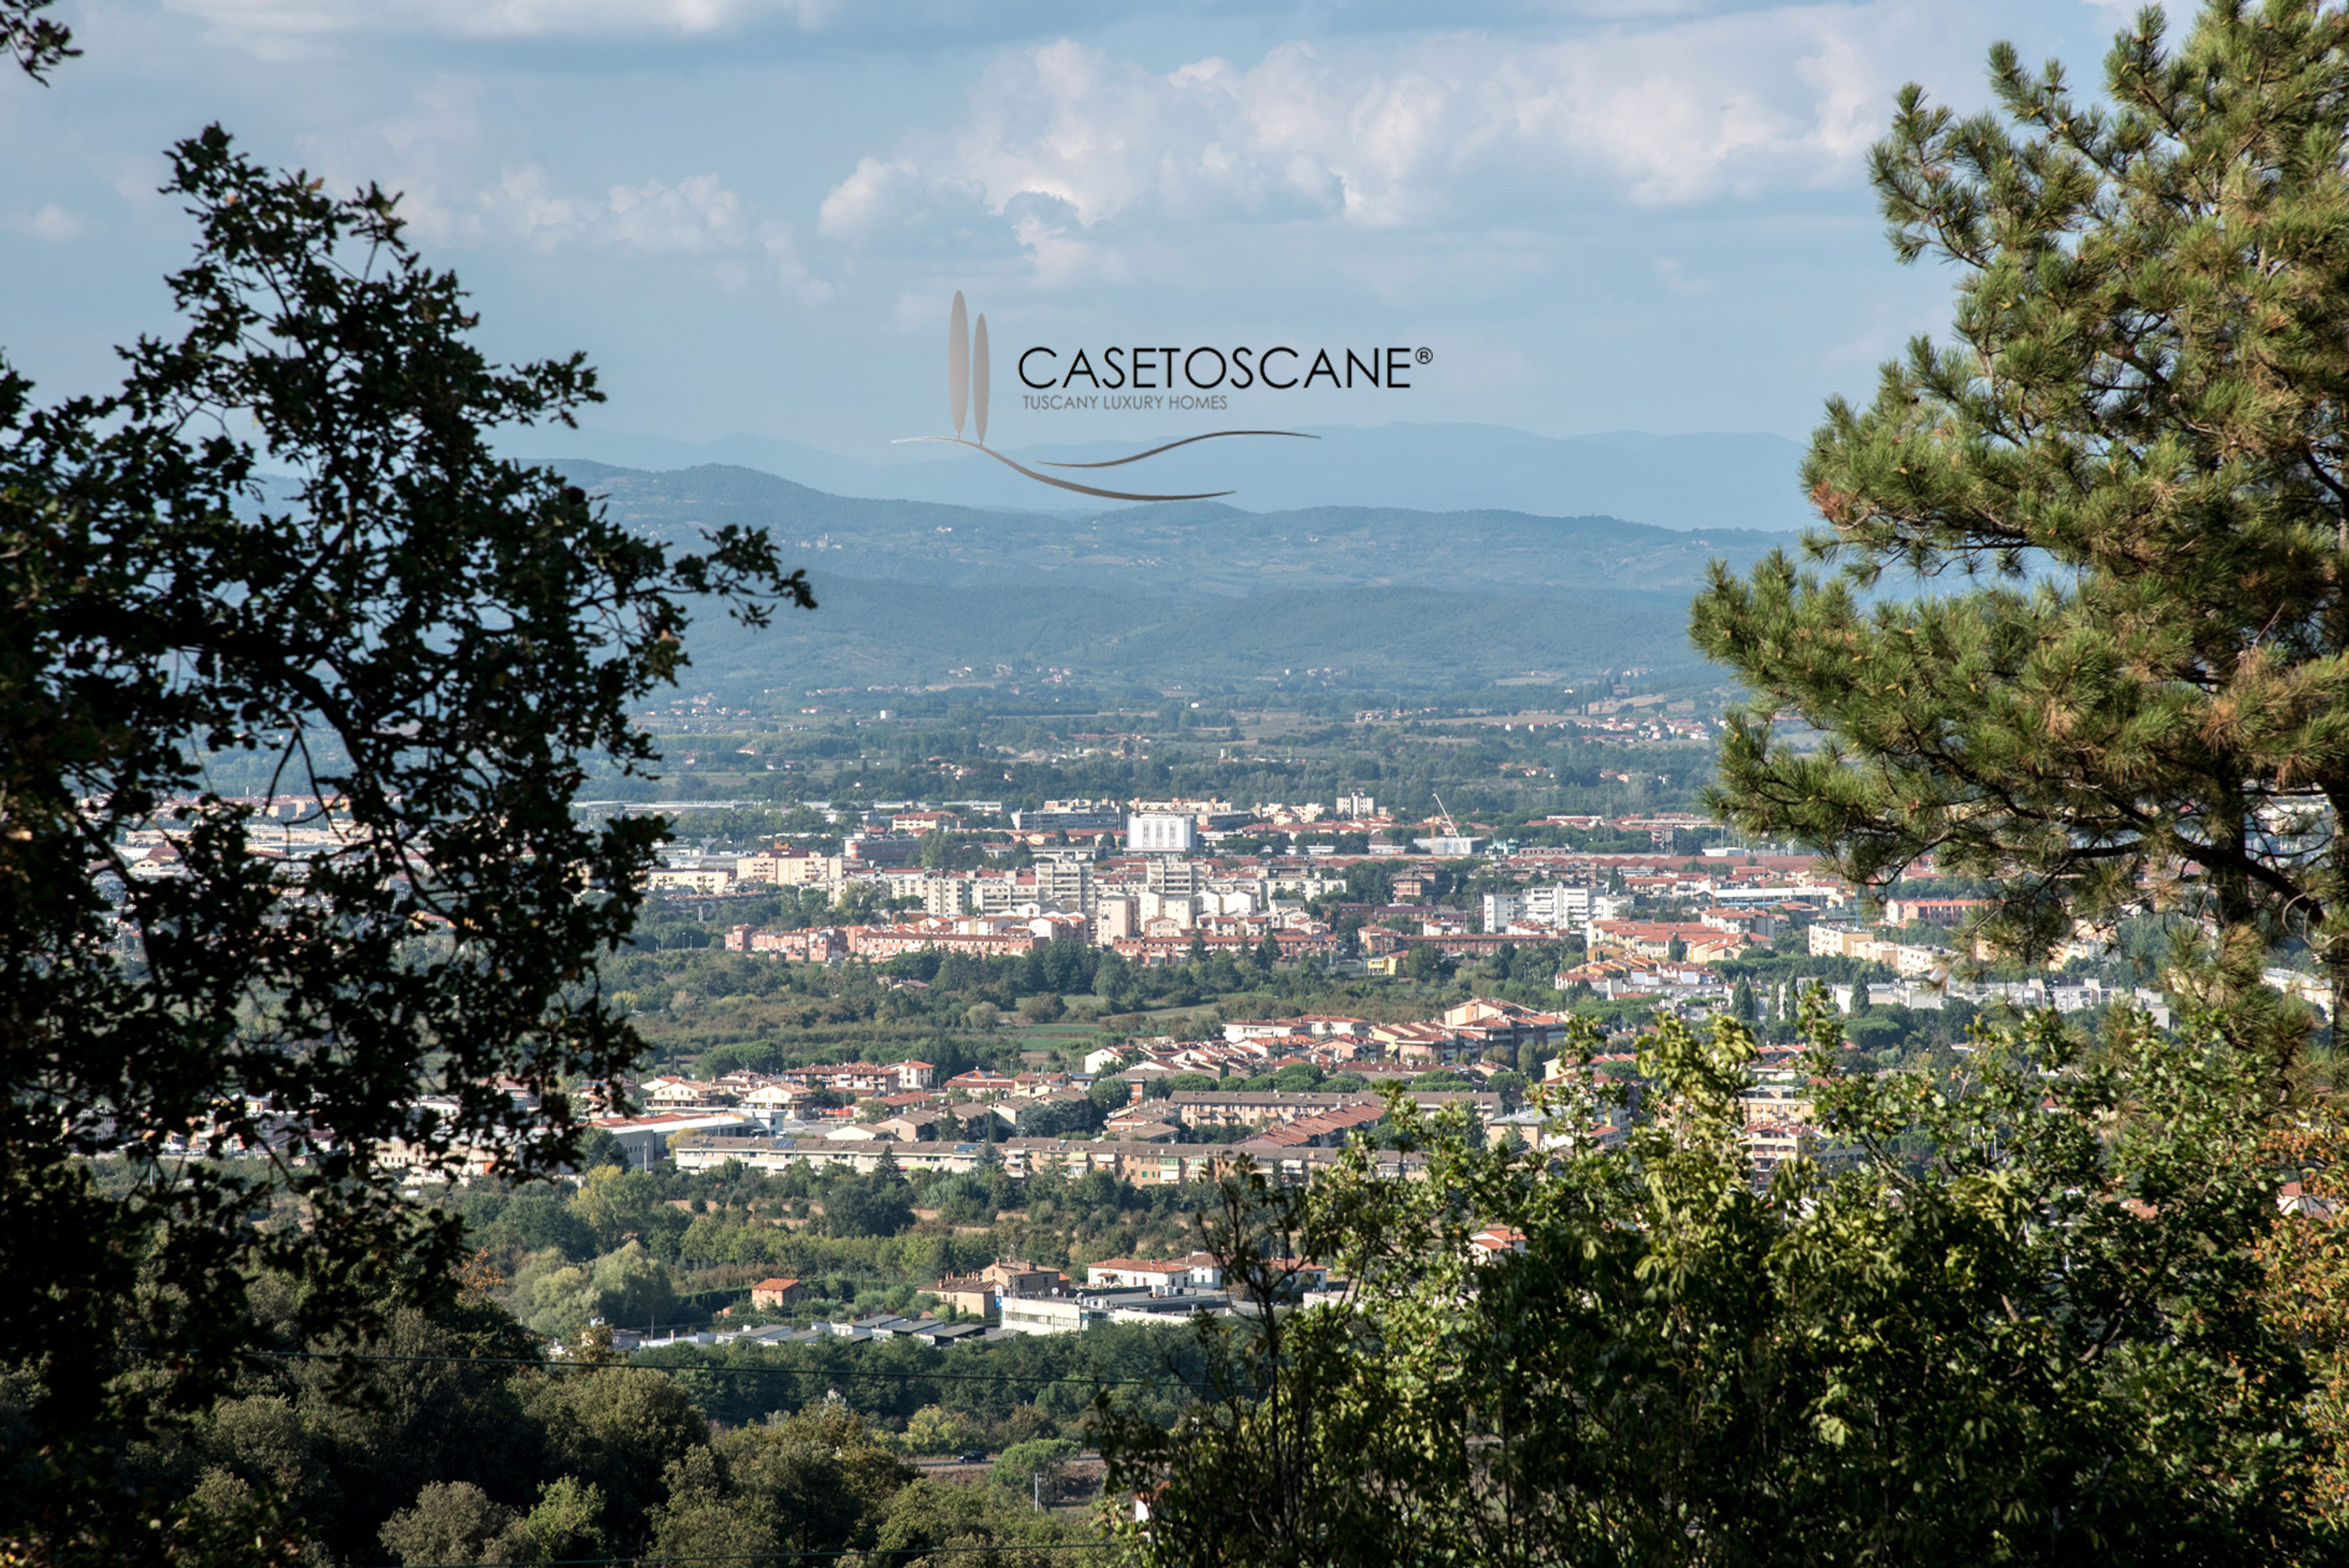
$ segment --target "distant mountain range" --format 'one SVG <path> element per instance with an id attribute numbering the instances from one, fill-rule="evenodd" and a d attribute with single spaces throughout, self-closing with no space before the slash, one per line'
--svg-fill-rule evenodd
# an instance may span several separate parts
<path id="1" fill-rule="evenodd" d="M 770 529 L 792 564 L 807 566 L 823 608 L 781 615 L 771 631 L 751 634 L 712 614 L 695 628 L 693 683 L 738 692 L 835 685 L 919 685 L 999 677 L 1028 683 L 1042 669 L 1067 669 L 1076 680 L 1193 686 L 1266 681 L 1414 689 L 1452 688 L 1537 673 L 1569 676 L 1637 664 L 1692 670 L 1699 663 L 1685 636 L 1686 603 L 1713 558 L 1743 569 L 1785 537 L 1742 529 L 1687 533 L 1601 516 L 1544 517 L 1497 510 L 1444 511 L 1330 506 L 1259 515 L 1214 502 L 1114 507 L 1074 516 L 840 496 L 746 468 L 715 465 L 657 473 L 556 457 L 546 460 L 604 498 L 616 517 L 653 536 L 681 543 L 726 522 Z"/>
<path id="2" fill-rule="evenodd" d="M 1106 489 L 1154 495 L 1232 490 L 1226 503 L 1258 514 L 1327 506 L 1398 508 L 1429 511 L 1510 511 L 1547 517 L 1603 515 L 1678 531 L 1795 531 L 1813 523 L 1796 478 L 1802 449 L 1781 437 L 1761 434 L 1656 435 L 1626 433 L 1554 438 L 1490 425 L 1398 423 L 1375 428 L 1305 427 L 1312 440 L 1257 437 L 1211 440 L 1110 470 L 1062 474 Z M 595 429 L 521 431 L 506 443 L 515 456 L 596 461 L 654 472 L 721 464 L 757 469 L 833 495 L 1056 512 L 1085 508 L 1086 498 L 1036 483 L 975 452 L 923 443 L 882 446 L 871 462 L 791 441 L 740 434 L 701 444 Z M 1030 444 L 1005 449 L 1021 461 L 1098 462 L 1138 449 L 1133 443 Z"/>

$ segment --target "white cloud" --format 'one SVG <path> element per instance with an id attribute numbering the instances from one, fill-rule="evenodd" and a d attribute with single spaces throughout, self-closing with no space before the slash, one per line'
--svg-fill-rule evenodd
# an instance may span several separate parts
<path id="1" fill-rule="evenodd" d="M 1686 276 L 1677 260 L 1661 256 L 1655 260 L 1655 272 L 1667 291 L 1684 296 L 1695 296 L 1713 293 L 1716 286 L 1712 281 Z"/>
<path id="2" fill-rule="evenodd" d="M 94 232 L 98 226 L 93 220 L 54 203 L 47 203 L 28 215 L 11 215 L 7 226 L 12 230 L 46 242 L 63 242 L 74 240 Z"/>
<path id="3" fill-rule="evenodd" d="M 827 238 L 885 247 L 976 190 L 987 211 L 1038 259 L 1048 243 L 1106 242 L 1105 225 L 1177 227 L 1192 222 L 1328 222 L 1371 231 L 1476 222 L 1506 229 L 1557 230 L 1592 198 L 1662 207 L 1854 181 L 1897 87 L 1942 24 L 1939 14 L 1885 0 L 1862 7 L 1809 5 L 1541 38 L 1464 33 L 1277 46 L 1250 67 L 1208 57 L 1161 74 L 1068 38 L 1002 56 L 981 75 L 960 125 L 913 135 L 894 155 L 865 156 L 823 201 L 818 232 Z"/>
<path id="4" fill-rule="evenodd" d="M 298 139 L 303 160 L 336 190 L 354 190 L 372 181 L 398 196 L 398 213 L 414 238 L 437 244 L 479 238 L 483 224 L 471 195 L 479 182 L 480 145 L 484 135 L 479 109 L 487 90 L 477 79 L 443 76 L 426 78 L 408 90 L 406 105 L 389 113 L 340 126 L 313 129 Z"/>
<path id="5" fill-rule="evenodd" d="M 479 200 L 496 225 L 543 250 L 575 243 L 639 254 L 715 254 L 759 248 L 745 222 L 740 199 L 714 173 L 688 176 L 671 184 L 656 178 L 638 185 L 612 185 L 602 201 L 563 193 L 553 188 L 543 170 L 534 164 L 510 170 Z"/>
<path id="6" fill-rule="evenodd" d="M 543 170 L 533 164 L 506 171 L 496 186 L 482 193 L 480 202 L 518 237 L 547 250 L 582 234 L 591 217 L 583 202 L 552 190 Z"/>
<path id="7" fill-rule="evenodd" d="M 730 290 L 746 288 L 761 275 L 760 263 L 776 285 L 811 307 L 833 299 L 836 286 L 815 274 L 802 260 L 789 227 L 772 222 L 753 224 L 739 197 L 714 174 L 688 175 L 671 183 L 654 178 L 636 185 L 612 185 L 601 201 L 558 191 L 542 168 L 534 164 L 508 171 L 476 201 L 490 228 L 545 252 L 577 245 L 633 255 L 703 258 L 720 284 Z"/>
<path id="8" fill-rule="evenodd" d="M 698 39 L 779 30 L 793 35 L 820 34 L 840 44 L 894 51 L 1007 44 L 1067 30 L 1164 20 L 1165 7 L 1140 0 L 932 0 L 928 5 L 843 0 L 163 0 L 165 8 L 202 17 L 216 39 L 268 57 L 304 53 L 343 37 L 408 34 L 464 39 Z M 1556 26 L 1676 19 L 1767 8 L 1770 0 L 1449 0 L 1444 15 L 1452 26 Z M 1419 20 L 1411 5 L 1371 4 L 1319 7 L 1316 27 L 1333 34 L 1386 32 Z M 1254 18 L 1278 26 L 1295 22 L 1299 8 L 1290 0 L 1221 0 L 1206 11 L 1215 20 Z M 2127 4 L 2130 0 L 2090 0 L 2090 4 Z"/>
<path id="9" fill-rule="evenodd" d="M 772 225 L 761 234 L 761 246 L 777 284 L 798 297 L 802 304 L 812 307 L 828 304 L 836 292 L 833 284 L 815 276 L 801 260 L 789 229 Z"/>
<path id="10" fill-rule="evenodd" d="M 196 15 L 208 23 L 214 38 L 271 58 L 303 53 L 336 38 L 367 34 L 407 33 L 482 39 L 662 36 L 691 39 L 779 21 L 804 31 L 819 27 L 838 9 L 834 0 L 165 0 L 166 7 Z"/>
<path id="11" fill-rule="evenodd" d="M 862 158 L 855 170 L 827 194 L 819 210 L 818 233 L 825 238 L 857 239 L 880 232 L 921 202 L 923 177 L 911 162 Z"/>
<path id="12" fill-rule="evenodd" d="M 742 230 L 739 198 L 723 187 L 716 174 L 688 176 L 671 187 L 656 179 L 636 187 L 615 185 L 607 196 L 608 222 L 601 226 L 600 239 L 617 248 L 645 253 L 699 253 L 737 249 L 748 242 Z"/>

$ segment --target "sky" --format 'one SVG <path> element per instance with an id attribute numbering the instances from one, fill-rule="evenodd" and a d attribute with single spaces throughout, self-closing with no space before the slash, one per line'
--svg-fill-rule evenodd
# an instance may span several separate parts
<path id="1" fill-rule="evenodd" d="M 2092 87 L 2123 10 L 2071 0 L 1764 5 L 1728 0 L 1330 0 L 1304 5 L 1041 0 L 61 0 L 85 53 L 40 87 L 10 72 L 0 94 L 0 346 L 48 396 L 96 389 L 112 374 L 111 345 L 171 327 L 162 275 L 188 255 L 193 225 L 159 187 L 170 143 L 218 121 L 254 155 L 351 189 L 370 180 L 400 191 L 412 241 L 466 281 L 490 351 L 516 360 L 585 351 L 610 397 L 590 426 L 695 441 L 742 431 L 880 460 L 893 438 L 947 433 L 946 323 L 957 291 L 990 322 L 993 444 L 1174 438 L 1230 425 L 1482 421 L 1557 437 L 1620 430 L 1808 434 L 1829 395 L 1868 397 L 1878 362 L 1947 320 L 1951 274 L 1890 256 L 1865 161 L 1905 80 L 1964 110 L 1982 106 L 1985 50 L 2002 36 Z M 1224 407 L 1037 408 L 1020 402 L 1012 363 L 1028 347 L 1175 346 L 1411 349 L 1410 387 L 1226 390 Z"/>

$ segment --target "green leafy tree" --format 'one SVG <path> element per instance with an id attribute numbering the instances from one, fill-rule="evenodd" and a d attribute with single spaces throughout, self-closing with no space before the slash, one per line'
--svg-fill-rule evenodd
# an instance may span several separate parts
<path id="1" fill-rule="evenodd" d="M 1757 694 L 1728 724 L 1711 804 L 1750 830 L 1795 836 L 1832 852 L 1853 878 L 1879 885 L 1930 851 L 1946 872 L 1992 880 L 2001 895 L 1988 934 L 2028 955 L 2134 900 L 2189 901 L 2247 942 L 2305 935 L 2330 965 L 2335 998 L 2349 1002 L 2349 17 L 2337 7 L 2273 0 L 2209 5 L 2175 48 L 2149 9 L 2106 57 L 2103 104 L 2075 98 L 2058 66 L 2034 75 L 2002 44 L 1990 55 L 1997 112 L 1960 119 L 1909 87 L 1870 165 L 1899 258 L 1945 261 L 1960 273 L 1951 341 L 1915 341 L 1864 409 L 1832 401 L 1802 474 L 1826 526 L 1804 549 L 1830 576 L 1775 553 L 1742 582 L 1720 569 L 1694 608 L 1695 640 Z M 1813 751 L 1773 738 L 1776 714 L 1795 713 L 1829 738 Z M 1871 596 L 1890 574 L 1916 573 L 1941 591 L 1909 602 Z"/>
<path id="2" fill-rule="evenodd" d="M 543 1485 L 538 1502 L 502 1533 L 498 1542 L 508 1561 L 554 1563 L 605 1555 L 608 1542 L 602 1522 L 604 1497 L 597 1487 L 567 1476 Z"/>
<path id="3" fill-rule="evenodd" d="M 812 1554 L 842 1553 L 869 1546 L 892 1497 L 913 1473 L 872 1435 L 861 1417 L 836 1404 L 826 1404 L 764 1427 L 739 1429 L 682 1456 L 667 1471 L 668 1500 L 654 1516 L 655 1553 L 682 1557 L 769 1553 Z"/>
<path id="4" fill-rule="evenodd" d="M 588 1278 L 595 1315 L 613 1324 L 655 1324 L 673 1315 L 675 1304 L 668 1270 L 647 1254 L 641 1243 L 632 1242 L 595 1261 Z"/>
<path id="5" fill-rule="evenodd" d="M 614 1250 L 630 1239 L 647 1240 L 681 1231 L 688 1222 L 664 1200 L 659 1181 L 650 1171 L 604 1165 L 586 1172 L 571 1202 L 573 1212 L 592 1232 L 598 1251 Z"/>
<path id="6" fill-rule="evenodd" d="M 911 1482 L 895 1494 L 876 1534 L 874 1552 L 878 1562 L 916 1562 L 927 1568 L 1059 1568 L 1063 1559 L 1084 1553 L 1053 1549 L 1054 1545 L 1082 1540 L 1082 1534 L 989 1490 L 922 1480 Z"/>
<path id="7" fill-rule="evenodd" d="M 528 1191 L 508 1199 L 487 1223 L 473 1233 L 484 1247 L 500 1255 L 552 1249 L 576 1262 L 595 1256 L 596 1238 L 593 1230 L 574 1208 L 553 1193 Z"/>
<path id="8" fill-rule="evenodd" d="M 1121 1414 L 1105 1395 L 1094 1426 L 1114 1496 L 1151 1491 L 1151 1519 L 1128 1542 L 1143 1563 L 2012 1562 L 2015 1563 L 2330 1561 L 2292 1484 L 2304 1435 L 2301 1357 L 2261 1316 L 2259 1243 L 2276 1223 L 2276 1181 L 2261 1140 L 2278 1117 L 2242 1047 L 2202 1019 L 2177 1037 L 2118 1019 L 2093 1055 L 2051 1015 L 1982 1039 L 1964 1093 L 1917 1075 L 1840 1076 L 1831 1015 L 1814 1005 L 1809 1020 L 1822 1133 L 1847 1154 L 1832 1167 L 1795 1159 L 1763 1182 L 1749 1169 L 1740 1098 L 1759 1048 L 1744 1026 L 1719 1017 L 1707 1036 L 1663 1016 L 1641 1057 L 1650 1112 L 1617 1148 L 1573 1136 L 1621 1109 L 1581 1091 L 1551 1102 L 1559 1144 L 1541 1154 L 1488 1142 L 1464 1111 L 1428 1124 L 1397 1103 L 1397 1139 L 1427 1154 L 1427 1181 L 1394 1181 L 1357 1145 L 1330 1181 L 1302 1192 L 1235 1176 L 1209 1231 L 1247 1315 L 1200 1326 L 1211 1395 L 1166 1425 Z M 1325 1257 L 1355 1284 L 1350 1302 L 1281 1313 L 1277 1259 Z M 1521 1233 L 1524 1249 L 1484 1250 L 1472 1240 L 1495 1224 Z M 1585 1025 L 1573 1047 L 1586 1062 L 1599 1042 Z"/>
<path id="9" fill-rule="evenodd" d="M 999 1454 L 991 1470 L 990 1480 L 999 1487 L 1049 1503 L 1057 1501 L 1065 1483 L 1067 1461 L 1077 1454 L 1080 1446 L 1073 1440 L 1057 1438 L 1038 1438 L 1010 1445 Z"/>
<path id="10" fill-rule="evenodd" d="M 512 1521 L 512 1511 L 494 1502 L 478 1486 L 461 1481 L 429 1483 L 419 1491 L 412 1506 L 393 1516 L 381 1529 L 380 1542 L 403 1564 L 433 1566 L 496 1560 L 485 1552 Z"/>
<path id="11" fill-rule="evenodd" d="M 894 1236 L 913 1224 L 912 1189 L 904 1180 L 877 1171 L 847 1180 L 833 1187 L 825 1195 L 823 1228 L 826 1235 L 847 1238 Z"/>
<path id="12" fill-rule="evenodd" d="M 7 1489 L 0 1516 L 117 1528 L 112 1437 L 204 1402 L 260 1334 L 244 1287 L 264 1269 L 293 1275 L 301 1333 L 371 1332 L 402 1302 L 445 1296 L 464 1243 L 458 1217 L 403 1199 L 394 1143 L 429 1171 L 479 1154 L 512 1177 L 556 1170 L 641 1043 L 595 983 L 596 960 L 626 939 L 664 824 L 649 818 L 585 823 L 571 804 L 593 768 L 641 773 L 657 755 L 627 718 L 631 702 L 678 676 L 692 600 L 716 593 L 757 622 L 780 597 L 812 602 L 761 536 L 726 530 L 692 555 L 636 537 L 557 476 L 496 459 L 486 430 L 558 419 L 599 396 L 580 358 L 502 368 L 481 355 L 457 279 L 429 268 L 404 241 L 393 198 L 372 188 L 347 197 L 254 164 L 215 128 L 176 147 L 168 191 L 186 202 L 202 235 L 193 263 L 169 281 L 185 332 L 129 348 L 119 391 L 39 407 L 23 377 L 0 373 L 0 947 L 1 1233 L 13 1286 L 0 1301 L 0 1362 L 36 1371 L 26 1450 L 43 1457 Z M 21 5 L 6 12 L 12 46 L 54 58 Z M 325 835 L 285 853 L 286 813 Z M 141 841 L 168 848 L 160 876 L 133 865 Z M 98 1186 L 86 1161 L 112 1154 L 126 1180 Z M 498 1085 L 502 1076 L 539 1089 L 535 1111 Z M 222 769 L 254 781 L 242 797 L 211 786 Z"/>
<path id="13" fill-rule="evenodd" d="M 907 1420 L 904 1439 L 907 1452 L 925 1455 L 957 1453 L 969 1448 L 979 1439 L 963 1416 L 934 1404 L 923 1406 Z"/>
<path id="14" fill-rule="evenodd" d="M 662 1479 L 669 1466 L 708 1441 L 708 1419 L 674 1379 L 643 1367 L 606 1367 L 591 1371 L 537 1374 L 519 1389 L 523 1412 L 539 1429 L 548 1477 L 570 1477 L 596 1490 L 605 1500 L 601 1517 L 611 1536 L 621 1542 L 641 1540 L 646 1516 L 667 1494 Z"/>

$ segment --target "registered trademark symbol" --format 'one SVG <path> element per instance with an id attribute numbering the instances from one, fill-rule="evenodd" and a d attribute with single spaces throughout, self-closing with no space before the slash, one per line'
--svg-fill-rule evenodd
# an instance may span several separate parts
<path id="1" fill-rule="evenodd" d="M 1423 346 L 1416 349 L 1414 356 L 1417 363 L 1421 365 L 1425 365 L 1431 363 L 1433 356 L 1432 349 Z"/>

